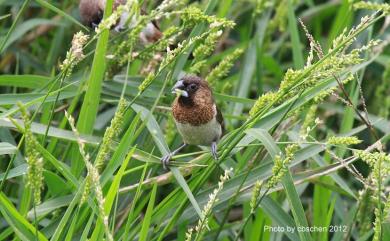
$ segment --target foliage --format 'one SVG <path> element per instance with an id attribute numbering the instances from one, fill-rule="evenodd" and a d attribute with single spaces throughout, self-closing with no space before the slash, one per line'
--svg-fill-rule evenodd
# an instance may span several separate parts
<path id="1" fill-rule="evenodd" d="M 103 21 L 94 29 L 82 26 L 76 1 L 0 1 L 0 240 L 179 240 L 320 240 L 384 240 L 390 236 L 390 157 L 388 153 L 390 129 L 389 110 L 390 62 L 389 35 L 390 4 L 371 1 L 341 1 L 257 0 L 222 1 L 212 0 L 190 1 L 183 0 L 143 1 L 128 0 L 121 7 L 113 7 L 114 0 L 106 0 Z M 160 158 L 182 143 L 169 110 L 174 97 L 169 88 L 185 74 L 198 74 L 212 85 L 215 100 L 225 118 L 226 133 L 218 145 L 218 160 L 213 160 L 209 149 L 189 146 L 173 157 L 168 171 L 162 168 Z M 162 35 L 154 41 L 146 41 L 142 37 L 151 22 L 158 25 Z M 290 228 L 296 232 L 278 232 L 275 227 Z M 125 16 L 129 22 L 123 26 L 116 26 Z"/>

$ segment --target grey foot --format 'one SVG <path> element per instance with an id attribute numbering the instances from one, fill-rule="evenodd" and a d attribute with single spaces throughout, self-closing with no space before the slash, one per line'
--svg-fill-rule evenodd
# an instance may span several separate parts
<path id="1" fill-rule="evenodd" d="M 163 166 L 164 170 L 168 170 L 168 166 L 171 158 L 172 156 L 172 154 L 168 154 L 164 156 L 160 159 Z"/>
<path id="2" fill-rule="evenodd" d="M 168 170 L 167 164 L 168 165 L 169 163 L 171 158 L 175 155 L 188 144 L 184 143 L 181 146 L 172 152 L 164 156 L 160 159 L 163 166 L 164 170 Z"/>
<path id="3" fill-rule="evenodd" d="M 217 145 L 216 141 L 215 143 L 214 141 L 211 146 L 211 153 L 214 159 L 217 160 L 218 160 Z"/>
<path id="4" fill-rule="evenodd" d="M 98 26 L 99 25 L 95 23 L 91 23 L 92 29 L 95 30 Z"/>

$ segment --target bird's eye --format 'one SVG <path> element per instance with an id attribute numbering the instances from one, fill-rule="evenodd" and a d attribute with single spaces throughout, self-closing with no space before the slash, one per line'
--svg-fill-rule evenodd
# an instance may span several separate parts
<path id="1" fill-rule="evenodd" d="M 189 86 L 191 90 L 196 90 L 197 88 L 196 84 L 192 84 Z"/>

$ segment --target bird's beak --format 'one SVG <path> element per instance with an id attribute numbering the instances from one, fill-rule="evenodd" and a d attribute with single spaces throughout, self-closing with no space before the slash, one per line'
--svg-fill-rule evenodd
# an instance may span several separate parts
<path id="1" fill-rule="evenodd" d="M 189 96 L 187 91 L 184 90 L 184 86 L 185 87 L 182 80 L 180 80 L 173 86 L 172 91 L 172 93 L 180 96 L 187 97 Z"/>

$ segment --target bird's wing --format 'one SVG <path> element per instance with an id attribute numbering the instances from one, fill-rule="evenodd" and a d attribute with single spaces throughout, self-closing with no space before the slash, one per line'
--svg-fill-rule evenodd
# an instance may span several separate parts
<path id="1" fill-rule="evenodd" d="M 224 119 L 222 113 L 217 106 L 216 110 L 217 108 L 217 113 L 216 118 L 219 123 L 220 123 L 222 130 L 222 135 L 224 134 L 225 130 Z"/>

